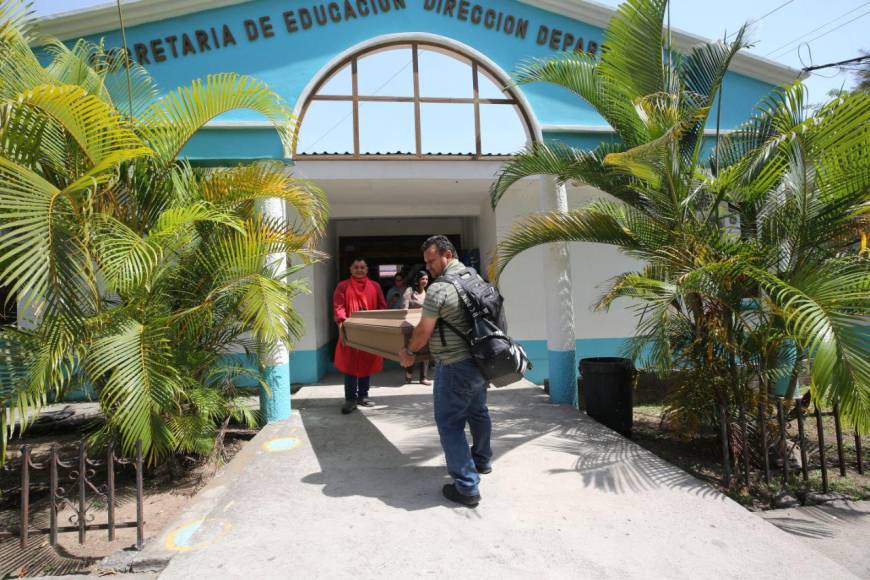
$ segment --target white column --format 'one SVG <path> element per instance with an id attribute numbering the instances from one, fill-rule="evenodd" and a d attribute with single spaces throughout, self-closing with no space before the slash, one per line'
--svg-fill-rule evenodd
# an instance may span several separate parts
<path id="1" fill-rule="evenodd" d="M 543 248 L 543 268 L 547 331 L 549 394 L 551 402 L 562 404 L 574 404 L 577 396 L 577 372 L 575 356 L 576 345 L 574 319 L 572 280 L 567 242 L 546 244 Z M 568 211 L 566 187 L 550 176 L 541 176 L 540 210 L 545 211 Z"/>
<path id="2" fill-rule="evenodd" d="M 260 408 L 263 421 L 270 422 L 289 419 L 291 414 L 291 394 L 289 354 L 287 345 L 279 342 L 269 352 L 264 354 L 263 364 L 265 368 L 264 373 L 269 392 L 261 388 L 260 397 Z M 270 199 L 260 203 L 261 210 L 266 217 L 276 219 L 287 220 L 285 202 L 280 199 Z M 268 263 L 280 271 L 286 270 L 288 266 L 286 253 L 271 254 L 267 259 Z"/>

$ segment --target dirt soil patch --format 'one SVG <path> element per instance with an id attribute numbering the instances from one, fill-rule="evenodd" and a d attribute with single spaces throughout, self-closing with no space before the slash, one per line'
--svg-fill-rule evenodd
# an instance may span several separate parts
<path id="1" fill-rule="evenodd" d="M 0 578 L 14 578 L 23 576 L 80 574 L 92 571 L 102 558 L 116 551 L 134 546 L 136 541 L 136 527 L 116 529 L 115 540 L 110 542 L 106 530 L 88 530 L 85 544 L 79 544 L 77 532 L 59 533 L 57 548 L 50 547 L 48 534 L 35 534 L 33 530 L 49 527 L 48 470 L 31 471 L 31 495 L 30 536 L 26 549 L 20 550 L 18 534 L 20 502 L 20 447 L 26 443 L 32 447 L 33 463 L 47 464 L 52 443 L 57 444 L 62 461 L 75 463 L 78 456 L 78 445 L 87 428 L 87 424 L 73 425 L 66 423 L 62 429 L 37 430 L 11 442 L 7 467 L 0 471 L 0 529 L 15 532 L 15 537 L 0 541 Z M 223 457 L 217 465 L 198 458 L 182 457 L 145 470 L 144 490 L 145 541 L 161 532 L 191 499 L 250 438 L 252 434 L 231 434 L 226 437 Z M 116 495 L 115 522 L 136 522 L 135 469 L 129 465 L 116 467 Z M 107 522 L 106 502 L 88 488 L 89 514 L 94 515 L 91 524 L 103 524 Z M 68 469 L 60 469 L 59 483 L 72 501 L 77 501 L 75 484 Z M 68 506 L 58 513 L 58 526 L 75 525 L 74 511 Z M 98 490 L 106 483 L 106 467 L 95 467 L 91 481 Z M 103 459 L 102 455 L 89 457 Z"/>

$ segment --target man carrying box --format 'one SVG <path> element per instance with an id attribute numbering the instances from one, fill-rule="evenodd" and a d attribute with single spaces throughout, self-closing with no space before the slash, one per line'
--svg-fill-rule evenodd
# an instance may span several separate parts
<path id="1" fill-rule="evenodd" d="M 414 365 L 416 353 L 428 343 L 431 355 L 435 362 L 434 405 L 434 416 L 449 472 L 455 483 L 443 485 L 442 492 L 447 499 L 465 506 L 474 507 L 480 502 L 479 474 L 491 473 L 491 421 L 486 403 L 488 383 L 472 358 L 468 342 L 455 331 L 466 333 L 472 328 L 461 304 L 458 292 L 450 282 L 436 279 L 429 287 L 422 309 L 422 318 L 412 334 L 408 348 L 399 353 L 401 365 L 407 367 Z M 456 249 L 446 236 L 436 235 L 427 239 L 422 246 L 423 255 L 426 266 L 433 278 L 461 274 L 466 268 L 456 257 Z M 470 449 L 465 434 L 466 422 L 470 427 L 473 442 Z M 437 336 L 433 338 L 439 318 L 447 324 L 441 324 Z"/>

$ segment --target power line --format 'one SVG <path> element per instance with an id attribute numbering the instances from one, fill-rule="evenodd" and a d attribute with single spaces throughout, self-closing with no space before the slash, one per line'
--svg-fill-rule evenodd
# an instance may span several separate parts
<path id="1" fill-rule="evenodd" d="M 870 60 L 870 55 L 866 55 L 868 56 L 863 56 L 832 63 L 821 65 L 817 65 L 803 68 L 803 70 L 809 72 L 815 70 L 849 64 L 862 62 L 863 61 Z"/>
<path id="2" fill-rule="evenodd" d="M 868 5 L 870 5 L 870 0 L 842 14 L 807 32 L 789 41 L 764 55 L 767 57 L 779 52 L 783 49 L 790 46 L 795 43 L 818 31 L 823 29 L 846 16 L 858 11 Z M 852 21 L 848 21 L 847 24 Z"/>
<path id="3" fill-rule="evenodd" d="M 121 4 L 121 0 L 116 0 L 118 15 L 123 46 L 128 93 L 129 113 L 130 121 L 133 122 L 133 108 L 132 85 L 130 68 L 131 62 L 131 58 L 128 47 L 125 30 L 125 25 L 122 12 Z"/>
<path id="4" fill-rule="evenodd" d="M 825 36 L 847 25 L 860 19 L 861 18 L 870 14 L 870 9 L 862 14 L 852 19 L 847 21 L 836 27 L 821 34 L 816 36 L 805 42 L 807 44 Z"/>
<path id="5" fill-rule="evenodd" d="M 793 0 L 787 0 L 756 19 L 748 21 L 747 25 L 753 25 L 759 22 L 768 16 L 778 11 L 789 4 L 795 1 Z M 736 35 L 737 31 L 726 36 L 726 40 L 732 36 Z"/>

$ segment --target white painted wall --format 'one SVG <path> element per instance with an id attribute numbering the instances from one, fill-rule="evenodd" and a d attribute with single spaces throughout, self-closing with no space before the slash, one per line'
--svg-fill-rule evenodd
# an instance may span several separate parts
<path id="1" fill-rule="evenodd" d="M 546 311 L 543 290 L 540 284 L 543 274 L 543 253 L 541 248 L 534 248 L 515 257 L 502 274 L 499 283 L 499 289 L 505 299 L 508 327 L 511 336 L 520 340 L 546 340 Z M 495 232 L 499 240 L 503 238 L 511 229 L 515 221 L 537 210 L 538 198 L 536 190 L 527 191 L 522 187 L 505 195 L 495 212 Z"/>
<path id="2" fill-rule="evenodd" d="M 478 221 L 478 245 L 481 255 L 481 267 L 486 272 L 496 249 L 497 236 L 496 229 L 496 212 L 490 207 L 490 202 L 486 199 L 481 205 Z"/>
<path id="3" fill-rule="evenodd" d="M 333 220 L 337 237 L 363 236 L 383 236 L 422 235 L 429 233 L 455 234 L 462 235 L 464 228 L 464 218 L 397 218 L 392 216 L 388 218 L 348 219 Z M 402 204 L 396 204 L 394 212 L 403 211 Z"/>
<path id="4" fill-rule="evenodd" d="M 617 338 L 633 336 L 636 320 L 628 301 L 619 301 L 607 312 L 594 312 L 593 307 L 598 301 L 610 279 L 622 272 L 639 269 L 643 263 L 619 253 L 615 248 L 599 244 L 571 243 L 569 247 L 573 280 L 575 335 L 578 339 L 593 338 Z M 510 331 L 516 338 L 528 340 L 546 340 L 546 315 L 540 282 L 543 275 L 542 264 L 543 255 L 540 248 L 533 248 L 515 258 L 502 275 L 500 285 L 508 305 L 508 319 Z M 538 210 L 536 193 L 520 184 L 503 198 L 494 215 L 494 225 L 487 217 L 486 207 L 482 207 L 480 217 L 481 249 L 488 260 L 495 249 L 495 242 L 490 236 L 493 231 L 500 239 L 506 235 L 516 221 Z M 604 194 L 592 188 L 570 187 L 568 191 L 569 209 L 579 207 Z"/>
<path id="5" fill-rule="evenodd" d="M 631 302 L 624 300 L 617 301 L 608 312 L 594 312 L 593 308 L 608 287 L 609 280 L 623 272 L 640 270 L 642 262 L 620 253 L 616 248 L 602 244 L 582 243 L 572 243 L 570 247 L 575 313 L 575 333 L 577 338 L 612 338 L 633 336 L 636 324 L 635 312 L 630 309 Z M 569 209 L 581 207 L 595 199 L 607 195 L 599 190 L 589 187 L 569 187 L 568 192 Z"/>
<path id="6" fill-rule="evenodd" d="M 323 260 L 313 266 L 312 293 L 314 297 L 314 305 L 315 311 L 314 315 L 316 335 L 315 344 L 317 349 L 328 342 L 338 334 L 331 315 L 332 305 L 332 294 L 337 282 L 333 256 L 337 249 L 335 232 L 337 227 L 331 221 L 318 249 L 326 254 Z"/>

